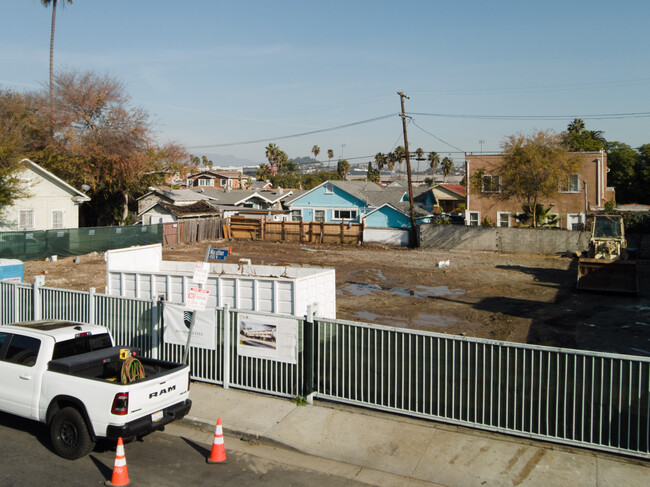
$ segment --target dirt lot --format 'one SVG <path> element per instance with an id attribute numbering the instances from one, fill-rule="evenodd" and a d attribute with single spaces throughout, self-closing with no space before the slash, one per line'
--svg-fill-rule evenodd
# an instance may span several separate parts
<path id="1" fill-rule="evenodd" d="M 233 246 L 228 261 L 236 263 L 240 258 L 250 258 L 253 264 L 302 264 L 335 268 L 337 285 L 337 317 L 341 319 L 493 339 L 650 356 L 650 263 L 640 262 L 641 293 L 637 296 L 588 293 L 575 291 L 576 262 L 570 257 L 433 251 L 388 248 L 377 246 L 336 246 L 237 241 L 233 242 L 211 242 L 215 247 Z M 92 286 L 102 293 L 105 287 L 105 262 L 101 255 L 87 255 L 76 265 L 70 257 L 55 262 L 25 262 L 25 280 L 31 283 L 35 274 L 46 271 L 46 286 L 86 290 Z M 179 246 L 164 249 L 164 260 L 196 261 L 203 259 L 207 243 Z M 438 267 L 439 261 L 448 261 L 449 267 Z"/>

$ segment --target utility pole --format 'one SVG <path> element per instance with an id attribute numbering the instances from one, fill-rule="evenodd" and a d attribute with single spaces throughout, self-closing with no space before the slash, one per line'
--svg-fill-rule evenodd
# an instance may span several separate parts
<path id="1" fill-rule="evenodd" d="M 396 92 L 400 96 L 401 108 L 401 114 L 403 129 L 404 144 L 406 155 L 406 159 L 408 182 L 408 190 L 410 207 L 411 229 L 411 247 L 415 246 L 415 234 L 416 222 L 414 206 L 410 160 L 406 124 L 406 118 L 410 118 L 405 115 L 404 99 L 410 99 L 407 95 L 402 92 Z"/>

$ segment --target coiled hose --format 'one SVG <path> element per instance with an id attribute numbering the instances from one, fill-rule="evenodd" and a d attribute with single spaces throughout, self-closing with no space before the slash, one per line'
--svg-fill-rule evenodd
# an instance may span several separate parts
<path id="1" fill-rule="evenodd" d="M 125 359 L 121 369 L 121 384 L 127 384 L 136 381 L 136 380 L 145 378 L 145 372 L 144 368 L 142 364 L 137 358 L 133 357 L 129 357 Z"/>

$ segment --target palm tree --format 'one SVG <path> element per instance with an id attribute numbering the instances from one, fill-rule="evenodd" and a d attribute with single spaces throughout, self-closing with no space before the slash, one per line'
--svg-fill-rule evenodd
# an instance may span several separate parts
<path id="1" fill-rule="evenodd" d="M 381 172 L 386 162 L 386 155 L 380 152 L 378 152 L 375 156 L 375 163 L 379 171 Z"/>
<path id="2" fill-rule="evenodd" d="M 328 149 L 327 153 L 328 153 L 329 164 L 331 167 L 331 160 L 334 156 L 334 151 L 332 149 Z"/>
<path id="3" fill-rule="evenodd" d="M 47 8 L 51 2 L 52 6 L 51 34 L 50 45 L 50 53 L 49 76 L 49 93 L 50 101 L 52 100 L 53 86 L 53 53 L 54 45 L 55 27 L 57 0 L 41 0 L 42 5 Z M 72 4 L 72 0 L 65 0 L 67 3 Z"/>
<path id="4" fill-rule="evenodd" d="M 278 156 L 280 151 L 277 145 L 271 142 L 265 149 L 265 154 L 271 168 L 271 174 L 275 174 L 277 168 Z"/>
<path id="5" fill-rule="evenodd" d="M 423 160 L 423 158 L 424 152 L 422 148 L 418 148 L 415 152 L 416 158 L 417 161 Z"/>
<path id="6" fill-rule="evenodd" d="M 339 160 L 337 170 L 340 176 L 345 180 L 350 169 L 350 165 L 348 161 L 346 160 Z"/>
<path id="7" fill-rule="evenodd" d="M 401 166 L 404 161 L 405 161 L 406 157 L 406 151 L 404 147 L 402 146 L 397 146 L 395 150 L 395 155 L 397 159 L 397 161 L 399 165 L 399 170 L 401 174 Z"/>
<path id="8" fill-rule="evenodd" d="M 441 165 L 443 172 L 443 181 L 446 182 L 446 178 L 451 172 L 454 166 L 453 160 L 452 159 L 448 157 L 444 157 Z"/>
<path id="9" fill-rule="evenodd" d="M 319 146 L 315 145 L 314 145 L 311 150 L 311 152 L 315 155 L 313 156 L 317 159 L 318 156 L 321 150 Z"/>
<path id="10" fill-rule="evenodd" d="M 585 124 L 583 120 L 578 118 L 577 118 L 568 124 L 568 126 L 567 130 L 569 134 L 579 134 L 583 132 L 585 128 Z"/>
<path id="11" fill-rule="evenodd" d="M 433 176 L 437 167 L 440 162 L 440 155 L 435 152 L 430 152 L 427 159 L 429 162 L 429 166 L 431 170 Z"/>
<path id="12" fill-rule="evenodd" d="M 387 156 L 387 164 L 389 171 L 393 171 L 395 164 L 396 163 L 398 159 L 395 153 L 393 152 L 389 152 Z"/>

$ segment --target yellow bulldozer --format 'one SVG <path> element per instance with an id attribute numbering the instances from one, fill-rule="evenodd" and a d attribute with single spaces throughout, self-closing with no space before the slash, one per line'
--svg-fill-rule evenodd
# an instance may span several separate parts
<path id="1" fill-rule="evenodd" d="M 638 283 L 637 262 L 628 258 L 627 242 L 625 236 L 623 218 L 619 215 L 606 215 L 594 215 L 591 227 L 591 235 L 587 257 L 580 257 L 578 265 L 577 288 L 583 290 L 631 293 L 638 293 L 639 288 Z"/>

